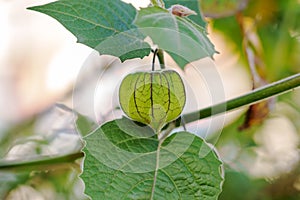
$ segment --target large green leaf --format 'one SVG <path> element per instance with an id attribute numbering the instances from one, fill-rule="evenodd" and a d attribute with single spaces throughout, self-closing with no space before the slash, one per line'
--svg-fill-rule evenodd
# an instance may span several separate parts
<path id="1" fill-rule="evenodd" d="M 44 13 L 56 19 L 66 28 L 76 36 L 79 42 L 97 50 L 102 54 L 107 54 L 119 57 L 122 61 L 133 58 L 142 58 L 150 54 L 150 46 L 143 41 L 144 37 L 136 28 L 133 24 L 136 14 L 136 9 L 130 4 L 125 3 L 119 0 L 97 0 L 99 1 L 91 0 L 61 0 L 44 5 L 28 8 L 43 13 Z"/>
<path id="2" fill-rule="evenodd" d="M 198 0 L 164 0 L 166 8 L 170 8 L 172 5 L 179 4 L 189 8 L 189 9 L 193 10 L 198 14 L 196 15 L 191 15 L 187 17 L 192 20 L 199 25 L 203 27 L 205 27 L 207 23 L 206 22 L 200 10 L 200 4 L 199 6 L 200 1 Z"/>
<path id="3" fill-rule="evenodd" d="M 144 8 L 139 11 L 135 24 L 140 28 L 143 33 L 151 38 L 153 42 L 159 46 L 162 49 L 168 52 L 179 66 L 182 68 L 187 64 L 205 57 L 212 56 L 215 52 L 213 44 L 210 41 L 204 28 L 198 25 L 188 18 L 180 17 L 173 15 L 166 10 L 159 7 L 147 7 L 149 8 Z"/>
<path id="4" fill-rule="evenodd" d="M 85 192 L 94 199 L 152 199 L 192 199 L 216 199 L 221 191 L 222 176 L 221 163 L 216 154 L 202 139 L 187 132 L 178 132 L 169 137 L 162 143 L 157 138 L 153 131 L 148 126 L 142 127 L 138 126 L 128 119 L 124 118 L 109 122 L 103 125 L 94 132 L 85 138 L 86 143 L 86 147 L 83 149 L 85 153 L 84 170 L 81 176 L 85 183 L 86 188 Z"/>

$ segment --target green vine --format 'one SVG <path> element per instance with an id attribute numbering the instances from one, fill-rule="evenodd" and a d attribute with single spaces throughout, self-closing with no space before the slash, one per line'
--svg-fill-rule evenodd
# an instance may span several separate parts
<path id="1" fill-rule="evenodd" d="M 294 89 L 300 86 L 300 73 L 294 75 L 278 81 L 267 85 L 263 87 L 254 90 L 246 94 L 241 96 L 215 105 L 190 113 L 183 115 L 184 121 L 187 123 L 195 121 L 201 119 L 236 109 L 240 107 L 249 105 L 257 103 L 259 101 L 265 100 L 273 96 L 282 94 Z M 180 124 L 179 118 L 177 124 Z"/>

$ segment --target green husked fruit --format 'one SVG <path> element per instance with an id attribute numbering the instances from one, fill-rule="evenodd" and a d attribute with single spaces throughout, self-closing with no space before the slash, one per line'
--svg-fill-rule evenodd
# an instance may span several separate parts
<path id="1" fill-rule="evenodd" d="M 161 71 L 141 72 L 137 72 L 129 74 L 124 78 L 120 86 L 119 93 L 119 97 L 120 105 L 125 114 L 131 119 L 151 126 L 158 133 L 165 124 L 174 120 L 180 115 L 184 107 L 186 100 L 185 88 L 182 80 L 179 74 L 173 70 L 159 70 Z"/>

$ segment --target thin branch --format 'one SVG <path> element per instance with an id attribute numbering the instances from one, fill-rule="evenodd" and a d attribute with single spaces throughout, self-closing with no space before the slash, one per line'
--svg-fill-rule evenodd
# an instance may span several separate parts
<path id="1" fill-rule="evenodd" d="M 187 124 L 188 123 L 215 115 L 229 111 L 239 108 L 243 106 L 255 104 L 259 101 L 267 99 L 273 96 L 281 94 L 287 92 L 296 88 L 300 86 L 300 73 L 294 75 L 278 81 L 256 89 L 246 94 L 241 96 L 212 106 L 190 113 L 186 114 L 182 116 Z M 176 122 L 179 127 L 180 121 L 180 117 Z"/>
<path id="2" fill-rule="evenodd" d="M 19 169 L 42 168 L 51 168 L 51 166 L 59 164 L 59 165 L 69 163 L 71 163 L 80 158 L 82 158 L 84 157 L 84 153 L 82 152 L 76 152 L 76 153 L 60 156 L 49 156 L 34 160 L 26 161 L 1 161 L 0 166 L 0 170 L 15 170 Z"/>

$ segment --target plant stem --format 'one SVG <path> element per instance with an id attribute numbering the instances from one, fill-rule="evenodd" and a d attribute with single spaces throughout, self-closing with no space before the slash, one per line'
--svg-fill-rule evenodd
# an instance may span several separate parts
<path id="1" fill-rule="evenodd" d="M 152 71 L 155 71 L 155 61 L 158 50 L 159 49 L 155 49 L 153 53 L 152 67 Z"/>
<path id="2" fill-rule="evenodd" d="M 300 73 L 294 75 L 278 81 L 256 89 L 246 94 L 241 96 L 212 106 L 190 113 L 183 115 L 184 121 L 188 123 L 215 115 L 236 109 L 240 107 L 257 103 L 259 101 L 264 100 L 273 96 L 281 94 L 289 91 L 295 88 L 300 86 Z M 179 127 L 180 121 L 180 117 L 176 122 Z"/>
<path id="3" fill-rule="evenodd" d="M 54 165 L 68 163 L 73 162 L 78 159 L 84 157 L 84 153 L 82 152 L 74 152 L 76 153 L 60 156 L 55 156 L 57 157 L 51 156 L 52 157 L 49 156 L 41 158 L 36 160 L 24 161 L 2 161 L 0 164 L 0 170 L 10 170 L 23 169 L 21 168 L 28 170 L 31 168 L 35 168 L 34 169 L 41 167 L 39 168 L 49 168 L 49 166 Z"/>
<path id="4" fill-rule="evenodd" d="M 155 188 L 157 180 L 157 176 L 159 168 L 160 154 L 161 147 L 164 141 L 175 127 L 175 123 L 173 123 L 175 122 L 171 123 L 167 130 L 165 131 L 163 135 L 160 134 L 158 135 L 162 137 L 159 137 L 159 141 L 156 153 L 156 164 L 154 174 L 153 183 L 151 191 L 151 195 L 150 200 L 153 200 L 155 191 Z"/>
<path id="5" fill-rule="evenodd" d="M 158 49 L 157 53 L 158 61 L 159 59 L 160 67 L 161 69 L 165 69 L 164 53 L 163 50 L 159 49 Z"/>
<path id="6" fill-rule="evenodd" d="M 157 148 L 156 155 L 156 162 L 154 174 L 152 187 L 151 192 L 150 200 L 153 200 L 155 191 L 155 188 L 157 180 L 157 176 L 159 168 L 160 152 L 161 146 L 164 140 L 160 140 Z"/>
<path id="7" fill-rule="evenodd" d="M 151 0 L 152 5 L 157 6 L 164 8 L 165 8 L 165 5 L 163 0 Z"/>

